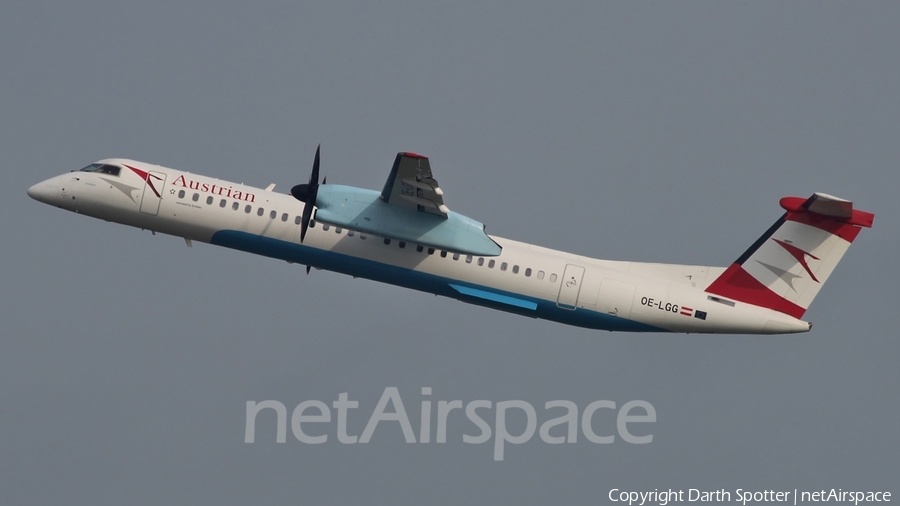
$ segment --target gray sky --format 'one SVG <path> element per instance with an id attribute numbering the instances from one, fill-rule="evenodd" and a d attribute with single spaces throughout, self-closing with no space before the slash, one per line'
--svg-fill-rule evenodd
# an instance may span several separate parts
<path id="1" fill-rule="evenodd" d="M 297 502 L 408 504 L 464 502 L 597 504 L 611 489 L 700 488 L 896 490 L 899 345 L 896 324 L 900 135 L 900 5 L 893 3 L 547 3 L 385 2 L 255 3 L 5 2 L 0 8 L 0 155 L 3 167 L 0 334 L 0 501 L 4 504 L 231 504 Z M 815 329 L 806 335 L 773 337 L 614 334 L 564 327 L 334 274 L 200 244 L 189 250 L 183 241 L 79 216 L 29 200 L 27 186 L 102 158 L 120 156 L 283 191 L 307 179 L 316 144 L 322 142 L 322 171 L 330 182 L 380 189 L 397 151 L 412 150 L 429 156 L 450 208 L 484 222 L 493 234 L 601 258 L 728 265 L 779 216 L 778 198 L 821 191 L 839 195 L 876 214 L 875 227 L 862 233 L 807 314 Z M 243 443 L 245 401 L 279 400 L 291 409 L 305 399 L 333 402 L 342 391 L 361 404 L 348 429 L 359 435 L 385 387 L 397 387 L 417 429 L 421 386 L 433 388 L 432 400 L 525 400 L 536 406 L 541 423 L 546 401 L 647 400 L 657 411 L 652 444 L 545 444 L 538 439 L 506 449 L 504 462 L 493 462 L 493 444 L 465 445 L 460 435 L 477 432 L 465 418 L 451 419 L 447 444 L 405 444 L 396 423 L 379 427 L 369 444 L 341 445 L 332 431 L 326 445 L 276 444 L 272 420 L 260 415 L 255 444 Z"/>

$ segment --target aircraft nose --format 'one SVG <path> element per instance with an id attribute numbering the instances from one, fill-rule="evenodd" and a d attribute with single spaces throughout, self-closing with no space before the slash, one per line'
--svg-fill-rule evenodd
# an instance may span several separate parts
<path id="1" fill-rule="evenodd" d="M 27 190 L 27 194 L 32 198 L 40 202 L 47 203 L 52 203 L 52 201 L 56 199 L 58 188 L 54 185 L 50 184 L 48 180 L 43 182 L 39 183 L 32 186 Z"/>

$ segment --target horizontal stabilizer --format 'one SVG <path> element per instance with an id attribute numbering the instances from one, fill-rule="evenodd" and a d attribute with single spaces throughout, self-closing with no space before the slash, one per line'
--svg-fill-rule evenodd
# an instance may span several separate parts
<path id="1" fill-rule="evenodd" d="M 807 199 L 799 197 L 784 197 L 779 204 L 790 213 L 808 213 L 825 217 L 831 218 L 837 221 L 869 228 L 873 225 L 874 214 L 853 209 L 852 202 L 822 193 L 816 193 Z"/>

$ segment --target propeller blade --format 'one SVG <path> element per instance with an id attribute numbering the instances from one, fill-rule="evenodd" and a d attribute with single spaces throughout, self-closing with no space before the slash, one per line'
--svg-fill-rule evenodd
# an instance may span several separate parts
<path id="1" fill-rule="evenodd" d="M 306 203 L 303 210 L 301 222 L 301 227 L 300 242 L 302 243 L 305 237 L 309 224 L 311 217 L 313 204 L 309 203 Z"/>
<path id="2" fill-rule="evenodd" d="M 309 182 L 310 186 L 318 186 L 318 182 L 320 161 L 320 150 L 321 144 L 319 144 L 316 151 L 313 168 L 310 177 Z"/>
<path id="3" fill-rule="evenodd" d="M 291 194 L 296 199 L 305 203 L 301 220 L 301 228 L 300 241 L 303 242 L 310 223 L 313 208 L 316 202 L 319 184 L 320 151 L 321 143 L 317 147 L 312 171 L 307 184 L 299 184 L 292 187 Z M 309 271 L 309 267 L 307 267 L 307 272 Z"/>

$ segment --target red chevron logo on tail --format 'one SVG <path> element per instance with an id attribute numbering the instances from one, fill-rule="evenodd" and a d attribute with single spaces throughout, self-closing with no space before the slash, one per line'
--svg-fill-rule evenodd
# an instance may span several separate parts
<path id="1" fill-rule="evenodd" d="M 813 281 L 818 282 L 818 280 L 811 270 L 807 262 L 807 256 L 815 260 L 819 260 L 819 258 L 811 254 L 800 249 L 792 244 L 773 238 L 773 241 L 780 245 L 794 257 L 804 268 L 809 274 Z"/>

